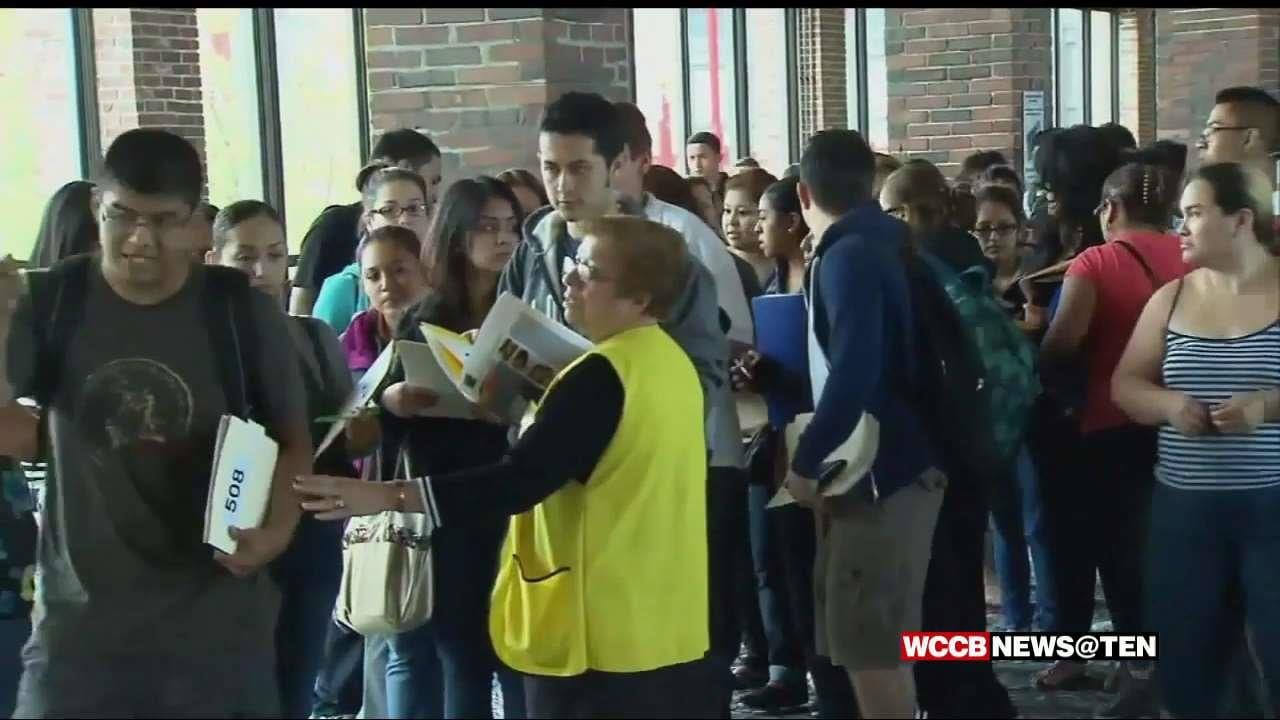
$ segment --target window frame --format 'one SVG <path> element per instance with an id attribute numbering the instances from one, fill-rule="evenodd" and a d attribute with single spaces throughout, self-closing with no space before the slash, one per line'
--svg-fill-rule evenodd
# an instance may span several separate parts
<path id="1" fill-rule="evenodd" d="M 1060 11 L 1064 9 L 1079 10 L 1082 15 L 1082 26 L 1083 84 L 1084 88 L 1082 106 L 1085 122 L 1096 125 L 1119 122 L 1120 93 L 1119 88 L 1119 10 L 1108 8 L 1071 7 L 1067 8 L 1053 8 L 1051 25 L 1053 72 L 1053 109 L 1052 116 L 1054 126 L 1061 126 L 1061 98 L 1062 54 L 1059 39 L 1061 35 Z M 1110 41 L 1110 52 L 1108 73 L 1110 77 L 1111 111 L 1109 118 L 1097 118 L 1093 116 L 1092 80 L 1094 71 L 1092 53 L 1092 24 L 1094 12 L 1106 13 L 1108 17 Z"/>

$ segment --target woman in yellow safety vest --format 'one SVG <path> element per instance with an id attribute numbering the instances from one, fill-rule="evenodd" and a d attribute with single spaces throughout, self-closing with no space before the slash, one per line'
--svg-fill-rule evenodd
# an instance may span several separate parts
<path id="1" fill-rule="evenodd" d="M 709 688 L 716 678 L 704 658 L 708 648 L 706 461 L 701 387 L 690 359 L 658 324 L 678 298 L 691 267 L 683 239 L 669 228 L 641 218 L 611 216 L 585 223 L 576 258 L 567 259 L 564 277 L 567 319 L 595 344 L 592 349 L 557 375 L 539 404 L 534 421 L 500 462 L 485 467 L 398 483 L 368 483 L 347 478 L 305 477 L 297 485 L 305 509 L 335 519 L 393 509 L 427 513 L 435 525 L 471 522 L 496 515 L 513 515 L 493 596 L 490 633 L 500 659 L 525 676 L 529 717 L 710 717 L 718 714 Z"/>

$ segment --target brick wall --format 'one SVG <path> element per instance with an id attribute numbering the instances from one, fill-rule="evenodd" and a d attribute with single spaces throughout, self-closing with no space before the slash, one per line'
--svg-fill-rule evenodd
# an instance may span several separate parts
<path id="1" fill-rule="evenodd" d="M 890 147 L 904 158 L 922 158 L 937 164 L 945 173 L 954 174 L 963 158 L 981 149 L 1003 151 L 1016 168 L 1022 166 L 1022 91 L 1045 90 L 1047 106 L 1052 103 L 1052 31 L 1050 10 L 1043 8 L 957 8 L 917 9 L 888 9 L 886 13 L 886 54 Z"/>
<path id="2" fill-rule="evenodd" d="M 1280 8 L 1219 9 L 1187 9 L 1158 10 L 1155 23 L 1157 67 L 1157 135 L 1187 143 L 1194 142 L 1212 108 L 1214 95 L 1222 88 L 1238 85 L 1256 85 L 1280 94 Z"/>
<path id="3" fill-rule="evenodd" d="M 846 56 L 854 44 L 853 39 L 846 37 L 846 8 L 806 8 L 799 10 L 797 56 L 799 67 L 800 138 L 802 146 L 812 134 L 823 129 L 849 127 L 852 123 L 848 113 L 847 69 Z"/>
<path id="4" fill-rule="evenodd" d="M 446 177 L 497 172 L 515 166 L 533 168 L 536 163 L 537 128 L 546 104 L 569 90 L 596 91 L 618 101 L 631 97 L 627 11 L 620 9 L 467 8 L 463 9 L 370 9 L 365 12 L 372 133 L 408 126 L 428 133 L 444 151 Z"/>
<path id="5" fill-rule="evenodd" d="M 99 107 L 102 141 L 104 149 L 121 133 L 136 127 L 162 127 L 189 139 L 203 158 L 205 149 L 196 10 L 192 8 L 151 9 L 128 8 L 124 9 L 98 9 L 94 11 L 95 56 L 99 80 Z"/>

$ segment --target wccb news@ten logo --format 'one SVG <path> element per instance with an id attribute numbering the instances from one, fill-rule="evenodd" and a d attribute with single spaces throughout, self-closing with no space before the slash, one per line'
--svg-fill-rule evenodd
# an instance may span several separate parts
<path id="1" fill-rule="evenodd" d="M 1052 661 L 1065 660 L 1083 661 L 1094 660 L 1156 660 L 1158 653 L 1157 635 L 1108 633 L 1071 634 L 999 632 L 910 632 L 902 634 L 900 644 L 901 660 L 909 662 L 930 661 L 974 661 L 1007 660 Z"/>

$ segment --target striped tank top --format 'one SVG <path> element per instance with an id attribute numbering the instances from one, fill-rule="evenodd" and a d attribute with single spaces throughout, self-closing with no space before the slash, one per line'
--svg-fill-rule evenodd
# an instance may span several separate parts
<path id="1" fill-rule="evenodd" d="M 1167 331 L 1163 367 L 1164 383 L 1167 388 L 1180 391 L 1211 407 L 1239 393 L 1280 387 L 1280 319 L 1267 328 L 1243 337 L 1228 339 L 1209 339 Z M 1280 423 L 1271 422 L 1263 424 L 1251 435 L 1208 435 L 1188 438 L 1169 424 L 1160 427 L 1157 477 L 1160 482 L 1179 489 L 1198 490 L 1252 489 L 1280 485 Z"/>

